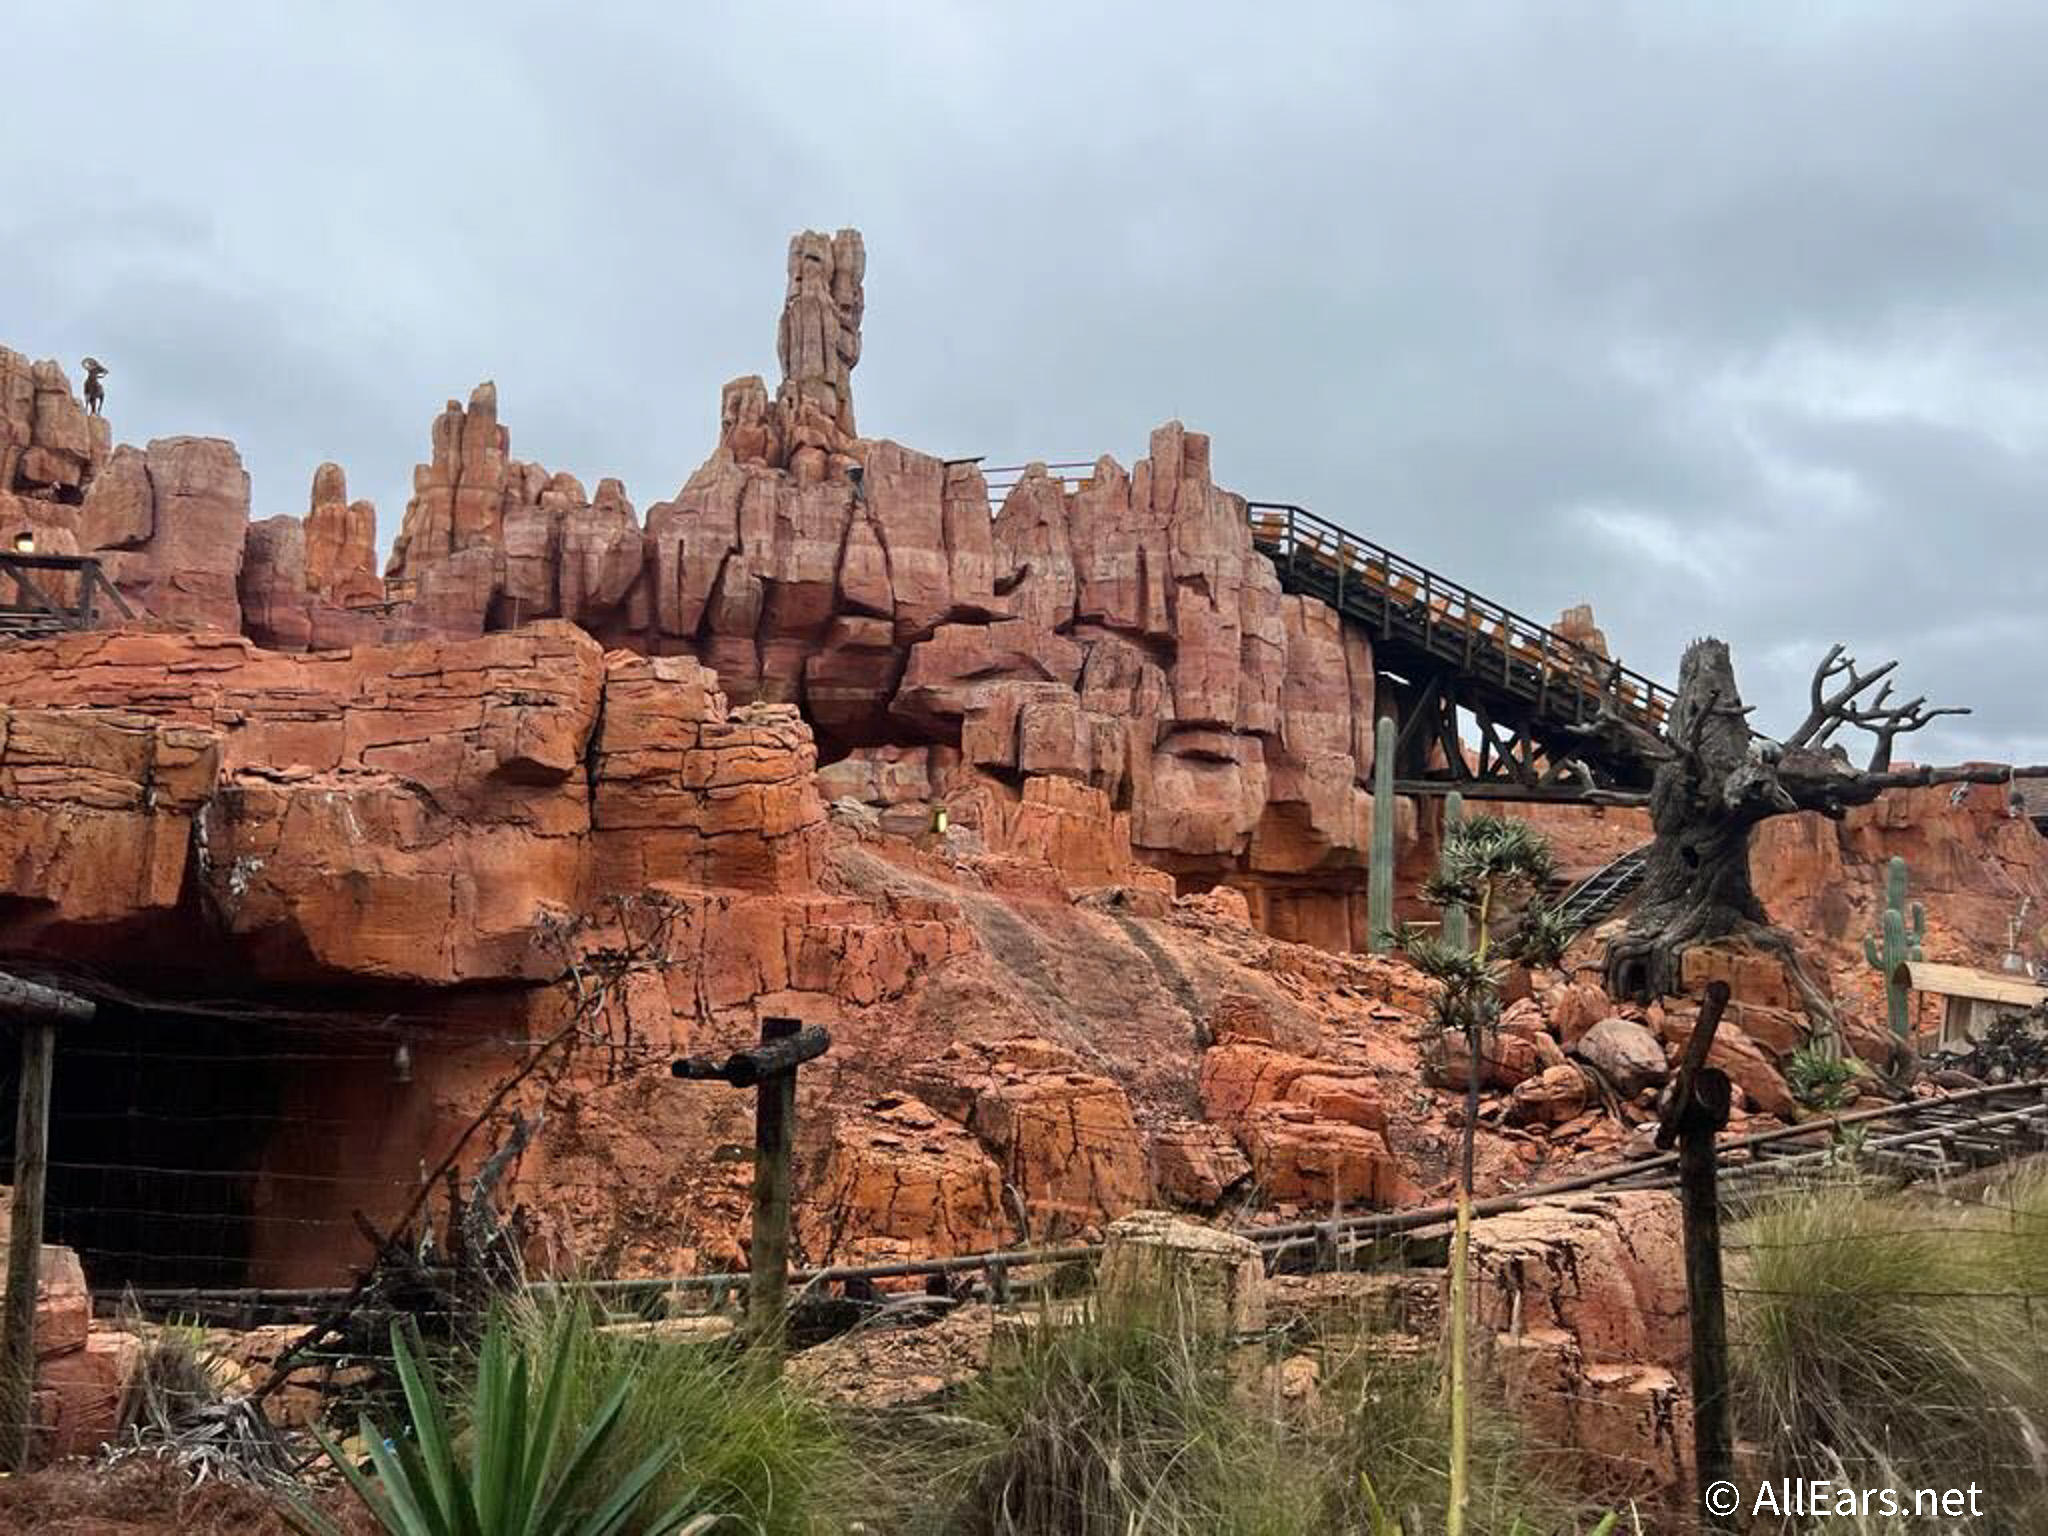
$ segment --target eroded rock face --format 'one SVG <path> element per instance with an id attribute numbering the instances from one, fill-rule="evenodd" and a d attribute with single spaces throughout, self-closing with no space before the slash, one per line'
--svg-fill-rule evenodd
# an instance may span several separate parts
<path id="1" fill-rule="evenodd" d="M 924 754 L 926 808 L 984 791 L 1023 805 L 1059 799 L 1031 785 L 1054 780 L 1100 793 L 1134 855 L 1183 880 L 1240 884 L 1272 931 L 1345 947 L 1361 943 L 1375 683 L 1370 643 L 1321 604 L 1282 595 L 1272 566 L 1251 547 L 1242 500 L 1213 484 L 1208 438 L 1167 423 L 1132 470 L 1105 456 L 1078 482 L 1033 468 L 994 511 L 980 469 L 856 434 L 851 382 L 860 351 L 865 255 L 857 232 L 796 236 L 778 337 L 780 385 L 742 377 L 723 391 L 717 449 L 674 497 L 650 506 L 643 525 L 618 481 L 602 480 L 593 496 L 572 476 L 516 459 L 490 382 L 437 418 L 382 584 L 367 569 L 374 517 L 331 464 L 318 471 L 306 520 L 265 519 L 242 545 L 201 517 L 179 519 L 234 555 L 248 633 L 279 650 L 473 636 L 556 616 L 645 656 L 694 656 L 735 704 L 789 704 L 810 724 L 828 761 Z M 235 500 L 220 455 L 160 445 L 162 465 L 120 449 L 98 482 L 88 538 L 121 550 L 191 552 L 183 534 L 167 541 L 157 503 L 166 489 L 224 514 Z M 122 579 L 163 617 L 237 626 L 203 560 L 163 577 L 154 553 Z M 887 808 L 908 803 L 906 775 L 847 770 L 836 790 Z M 1400 846 L 1414 842 L 1414 811 L 1403 807 Z"/>
<path id="2" fill-rule="evenodd" d="M 165 724 L 142 713 L 0 709 L 0 865 L 8 869 L 7 895 L 21 906 L 17 932 L 55 924 L 122 920 L 175 907 L 186 876 L 195 818 L 213 795 L 219 768 L 219 737 L 213 730 Z"/>
<path id="3" fill-rule="evenodd" d="M 14 497 L 47 505 L 75 505 L 111 450 L 110 428 L 104 418 L 92 416 L 74 394 L 65 370 L 55 361 L 36 362 L 0 346 L 0 498 Z"/>
<path id="4" fill-rule="evenodd" d="M 800 1234 L 806 1251 L 817 1263 L 853 1264 L 993 1251 L 1011 1239 L 1013 1223 L 1004 1212 L 1002 1178 L 998 1165 L 970 1131 L 913 1098 L 894 1094 L 864 1105 L 860 1114 L 843 1116 L 834 1125 L 824 1163 L 820 1196 L 805 1206 L 806 1222 Z"/>
<path id="5" fill-rule="evenodd" d="M 535 944 L 541 913 L 577 910 L 614 878 L 802 890 L 810 880 L 806 841 L 821 824 L 808 736 L 795 721 L 729 717 L 723 697 L 696 663 L 604 655 L 582 631 L 559 623 L 467 642 L 424 643 L 300 657 L 261 651 L 241 637 L 127 633 L 77 635 L 0 650 L 0 695 L 16 700 L 1 753 L 0 833 L 41 858 L 20 864 L 16 892 L 38 902 L 15 921 L 90 925 L 173 904 L 184 876 L 192 817 L 202 822 L 197 875 L 216 920 L 286 975 L 306 969 L 430 982 L 543 975 L 560 962 Z"/>
<path id="6" fill-rule="evenodd" d="M 1688 1344 L 1682 1238 L 1676 1197 L 1662 1192 L 1629 1192 L 1546 1202 L 1474 1223 L 1472 1245 L 1479 1332 L 1489 1340 L 1510 1406 L 1545 1440 L 1580 1451 L 1580 1475 L 1587 1488 L 1611 1495 L 1672 1493 L 1683 1486 L 1691 1456 L 1690 1402 L 1684 1383 Z"/>
<path id="7" fill-rule="evenodd" d="M 348 501 L 345 477 L 339 465 L 323 464 L 314 476 L 308 514 L 303 520 L 287 516 L 268 517 L 249 525 L 239 586 L 244 631 L 260 646 L 276 651 L 328 650 L 377 641 L 384 628 L 379 611 L 385 588 L 374 572 L 375 512 L 369 501 Z"/>

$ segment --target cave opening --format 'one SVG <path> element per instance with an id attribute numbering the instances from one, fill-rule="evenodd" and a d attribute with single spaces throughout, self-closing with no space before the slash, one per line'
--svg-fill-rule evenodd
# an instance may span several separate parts
<path id="1" fill-rule="evenodd" d="M 214 1289 L 304 1282 L 308 1270 L 344 1273 L 347 1256 L 363 1246 L 352 1212 L 381 1207 L 388 1182 L 350 1167 L 351 1144 L 377 1132 L 374 1108 L 380 1078 L 389 1085 L 392 1056 L 389 1042 L 326 1038 L 252 1017 L 103 1002 L 92 1022 L 58 1030 L 52 1088 L 45 1238 L 76 1250 L 95 1294 L 119 1296 L 124 1290 Z M 19 1054 L 17 1031 L 0 1031 L 0 1155 L 12 1175 Z"/>

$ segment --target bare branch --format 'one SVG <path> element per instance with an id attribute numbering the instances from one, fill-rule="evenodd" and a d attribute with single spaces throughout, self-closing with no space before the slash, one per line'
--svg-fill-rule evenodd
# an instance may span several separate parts
<path id="1" fill-rule="evenodd" d="M 1870 772 L 1881 772 L 1890 769 L 1894 740 L 1898 735 L 1917 731 L 1938 717 L 1968 715 L 1973 711 L 1967 706 L 1951 706 L 1928 709 L 1923 695 L 1893 710 L 1861 712 L 1855 716 L 1855 723 L 1876 737 L 1868 767 Z"/>
<path id="2" fill-rule="evenodd" d="M 1896 660 L 1889 661 L 1866 673 L 1859 671 L 1853 657 L 1847 655 L 1844 646 L 1838 643 L 1832 647 L 1816 669 L 1810 687 L 1811 706 L 1808 717 L 1784 740 L 1787 746 L 1822 745 L 1853 711 L 1854 701 L 1870 688 L 1888 676 L 1898 665 Z M 1845 674 L 1848 680 L 1831 695 L 1827 691 L 1828 682 Z"/>

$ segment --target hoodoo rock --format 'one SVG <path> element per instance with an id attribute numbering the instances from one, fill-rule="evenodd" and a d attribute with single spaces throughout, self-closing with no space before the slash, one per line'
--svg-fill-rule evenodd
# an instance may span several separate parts
<path id="1" fill-rule="evenodd" d="M 104 554 L 119 588 L 151 619 L 243 632 L 268 650 L 305 651 L 479 636 L 555 617 L 573 622 L 609 646 L 702 662 L 732 703 L 795 706 L 856 798 L 872 780 L 858 765 L 927 751 L 923 807 L 1025 797 L 1036 780 L 1068 781 L 1105 795 L 1138 857 L 1192 887 L 1238 885 L 1270 931 L 1362 948 L 1375 688 L 1371 643 L 1322 604 L 1282 594 L 1273 567 L 1252 546 L 1242 500 L 1214 485 L 1207 437 L 1168 423 L 1131 470 L 1104 456 L 1078 481 L 1033 466 L 992 510 L 980 469 L 856 434 L 851 378 L 861 356 L 865 251 L 851 230 L 792 239 L 777 344 L 780 384 L 742 377 L 724 389 L 716 450 L 674 497 L 650 505 L 643 523 L 618 480 L 585 481 L 515 457 L 495 384 L 485 382 L 437 418 L 381 582 L 372 572 L 375 516 L 331 463 L 316 471 L 307 516 L 248 522 L 249 485 L 230 444 L 193 438 L 111 449 L 52 366 L 7 362 L 7 440 L 20 489 L 37 494 L 52 535 Z M 1401 807 L 1399 851 L 1414 843 L 1417 817 Z"/>

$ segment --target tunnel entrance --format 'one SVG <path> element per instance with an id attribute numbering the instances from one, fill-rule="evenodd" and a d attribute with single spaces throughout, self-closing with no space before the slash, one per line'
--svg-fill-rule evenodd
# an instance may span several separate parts
<path id="1" fill-rule="evenodd" d="M 379 1212 L 390 1203 L 391 1178 L 352 1162 L 382 1135 L 378 1108 L 391 1106 L 392 1048 L 389 1039 L 336 1037 L 247 1018 L 102 1003 L 93 1022 L 59 1029 L 54 1067 L 45 1229 L 47 1239 L 76 1249 L 94 1293 L 306 1283 L 316 1273 L 341 1279 L 364 1245 L 352 1212 Z M 16 1031 L 0 1032 L 0 1155 L 12 1167 L 19 1052 Z"/>

